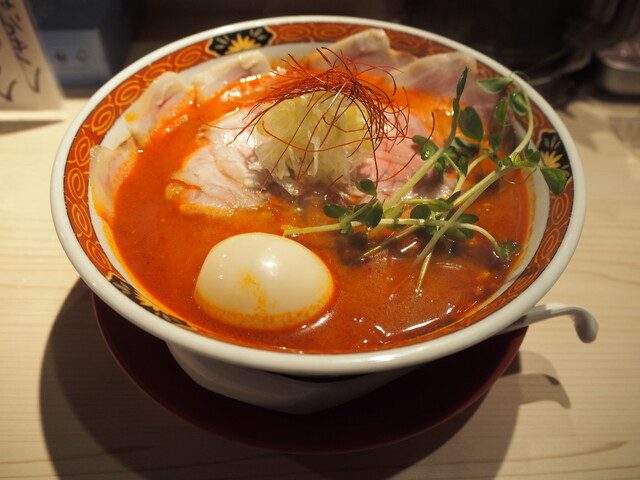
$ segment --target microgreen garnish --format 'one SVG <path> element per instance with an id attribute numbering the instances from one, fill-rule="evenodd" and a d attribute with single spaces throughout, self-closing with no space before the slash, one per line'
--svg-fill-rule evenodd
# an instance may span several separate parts
<path id="1" fill-rule="evenodd" d="M 472 107 L 468 107 L 461 111 L 459 127 L 464 135 L 477 142 L 481 142 L 484 136 L 484 130 L 482 122 L 476 110 Z"/>
<path id="2" fill-rule="evenodd" d="M 552 193 L 559 196 L 567 184 L 567 174 L 562 170 L 541 165 L 539 152 L 531 148 L 534 123 L 532 107 L 528 96 L 515 77 L 478 79 L 477 84 L 487 92 L 501 95 L 492 115 L 499 127 L 497 131 L 487 132 L 478 113 L 472 106 L 460 107 L 460 100 L 465 87 L 468 72 L 465 68 L 458 82 L 452 105 L 451 126 L 448 137 L 440 146 L 426 136 L 415 135 L 413 140 L 424 162 L 411 178 L 388 198 L 383 204 L 378 198 L 375 181 L 363 179 L 356 183 L 356 189 L 371 198 L 366 202 L 350 207 L 334 204 L 325 204 L 324 211 L 327 216 L 339 220 L 334 224 L 285 230 L 284 235 L 291 235 L 317 232 L 338 231 L 344 234 L 378 232 L 385 227 L 390 234 L 363 253 L 361 258 L 369 257 L 410 234 L 425 231 L 430 237 L 416 257 L 421 266 L 416 291 L 421 290 L 432 254 L 437 245 L 446 239 L 449 242 L 471 238 L 476 234 L 484 236 L 491 244 L 498 259 L 507 263 L 518 253 L 520 246 L 514 242 L 499 242 L 486 230 L 477 224 L 480 218 L 465 211 L 493 184 L 515 170 L 526 169 L 531 173 L 538 169 Z M 433 168 L 441 177 L 447 169 L 456 173 L 457 180 L 449 198 L 405 198 L 415 185 Z M 503 153 L 505 132 L 514 116 L 523 118 L 527 126 L 520 143 L 507 154 Z M 495 168 L 470 187 L 464 183 L 471 171 L 487 158 L 494 162 Z"/>

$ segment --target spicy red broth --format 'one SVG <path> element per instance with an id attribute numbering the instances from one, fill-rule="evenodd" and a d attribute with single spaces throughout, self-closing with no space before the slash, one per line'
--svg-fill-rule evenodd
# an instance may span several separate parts
<path id="1" fill-rule="evenodd" d="M 243 104 L 250 104 L 263 92 L 264 85 L 253 85 L 249 82 L 241 87 L 243 95 L 225 100 L 219 96 L 200 106 L 189 104 L 173 118 L 184 118 L 168 130 L 159 128 L 137 156 L 134 166 L 118 190 L 111 228 L 115 246 L 122 263 L 144 292 L 176 315 L 210 333 L 213 338 L 264 349 L 317 353 L 333 353 L 372 350 L 397 346 L 440 335 L 489 297 L 504 283 L 513 265 L 498 260 L 488 241 L 479 235 L 451 246 L 445 242 L 435 250 L 420 296 L 413 292 L 419 268 L 414 262 L 420 245 L 426 241 L 418 236 L 356 264 L 350 262 L 355 247 L 345 237 L 335 233 L 301 235 L 294 238 L 317 253 L 326 263 L 334 278 L 335 293 L 327 311 L 301 326 L 272 330 L 243 329 L 223 322 L 206 314 L 193 299 L 194 286 L 201 266 L 211 247 L 231 235 L 247 232 L 265 232 L 281 234 L 283 225 L 305 226 L 331 223 L 322 211 L 323 193 L 294 202 L 285 194 L 274 195 L 265 206 L 224 216 L 181 211 L 175 200 L 166 198 L 165 192 L 171 173 L 177 169 L 185 155 L 197 147 L 197 134 L 203 123 L 213 121 Z M 469 211 L 481 217 L 478 224 L 490 231 L 498 241 L 524 243 L 528 234 L 530 209 L 527 188 L 524 184 L 499 182 L 484 193 Z M 451 100 L 410 93 L 412 113 L 431 119 L 432 111 L 441 136 L 447 129 Z"/>

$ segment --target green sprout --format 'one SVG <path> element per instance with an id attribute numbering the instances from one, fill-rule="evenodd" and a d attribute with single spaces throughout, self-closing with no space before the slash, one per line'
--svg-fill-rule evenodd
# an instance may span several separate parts
<path id="1" fill-rule="evenodd" d="M 468 72 L 465 68 L 458 82 L 452 105 L 452 119 L 450 131 L 445 141 L 440 146 L 425 136 L 414 136 L 413 140 L 424 163 L 410 178 L 383 203 L 378 198 L 375 181 L 363 179 L 355 183 L 358 190 L 371 198 L 367 202 L 350 207 L 333 203 L 324 205 L 324 213 L 338 222 L 326 225 L 288 229 L 283 232 L 285 236 L 310 233 L 336 231 L 345 234 L 378 232 L 385 227 L 390 233 L 381 242 L 361 254 L 362 259 L 372 256 L 399 240 L 418 231 L 425 231 L 430 237 L 415 259 L 421 267 L 415 291 L 421 290 L 432 254 L 439 243 L 446 238 L 451 240 L 468 239 L 479 233 L 489 240 L 497 257 L 507 263 L 519 250 L 520 246 L 513 242 L 500 243 L 485 229 L 477 225 L 478 217 L 465 211 L 493 184 L 517 169 L 528 169 L 530 174 L 539 169 L 551 193 L 558 195 L 564 191 L 568 179 L 564 170 L 544 166 L 540 161 L 540 153 L 530 148 L 534 125 L 532 107 L 528 96 L 514 77 L 483 78 L 476 81 L 479 87 L 488 92 L 501 95 L 493 112 L 493 117 L 499 126 L 498 131 L 488 134 L 486 146 L 482 144 L 486 134 L 481 118 L 471 105 L 461 109 L 460 100 L 466 84 Z M 452 192 L 447 198 L 404 198 L 432 168 L 442 177 L 446 169 L 452 169 L 458 177 Z M 527 129 L 518 145 L 507 155 L 501 153 L 510 118 L 509 113 L 526 120 Z M 485 159 L 490 159 L 496 167 L 466 191 L 463 187 L 469 174 Z M 462 133 L 463 138 L 458 137 L 458 131 Z"/>

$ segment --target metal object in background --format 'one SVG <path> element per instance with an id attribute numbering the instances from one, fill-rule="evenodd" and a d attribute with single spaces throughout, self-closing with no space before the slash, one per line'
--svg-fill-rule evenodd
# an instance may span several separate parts
<path id="1" fill-rule="evenodd" d="M 596 54 L 597 70 L 597 82 L 600 87 L 611 93 L 622 95 L 640 95 L 640 36 L 636 36 L 635 38 L 623 41 L 611 47 L 599 50 Z"/>

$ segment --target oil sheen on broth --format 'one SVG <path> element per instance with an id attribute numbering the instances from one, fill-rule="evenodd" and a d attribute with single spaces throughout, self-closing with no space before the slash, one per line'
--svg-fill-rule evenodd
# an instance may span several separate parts
<path id="1" fill-rule="evenodd" d="M 126 269 L 145 292 L 176 315 L 210 333 L 212 337 L 235 343 L 266 349 L 310 353 L 332 353 L 382 349 L 440 335 L 500 287 L 513 265 L 498 260 L 488 241 L 481 236 L 451 244 L 445 242 L 436 249 L 420 295 L 414 293 L 419 268 L 415 264 L 416 254 L 429 238 L 413 237 L 363 261 L 353 262 L 361 250 L 348 237 L 331 232 L 296 236 L 295 240 L 312 250 L 323 260 L 331 273 L 335 288 L 327 308 L 303 324 L 277 329 L 242 328 L 216 319 L 202 310 L 194 299 L 194 287 L 203 262 L 212 247 L 228 237 L 247 232 L 263 232 L 281 235 L 283 226 L 321 225 L 329 222 L 323 211 L 323 204 L 335 200 L 325 188 L 294 198 L 280 188 L 272 188 L 265 204 L 222 215 L 210 215 L 204 210 L 189 211 L 166 192 L 174 172 L 180 168 L 185 157 L 194 152 L 202 145 L 201 127 L 214 123 L 240 108 L 251 106 L 267 92 L 273 79 L 266 76 L 228 86 L 225 91 L 205 103 L 184 105 L 173 117 L 167 128 L 157 128 L 150 140 L 137 154 L 135 164 L 118 190 L 111 227 L 114 243 Z M 526 186 L 500 182 L 485 192 L 469 211 L 480 216 L 479 225 L 490 231 L 498 241 L 526 242 L 529 223 L 529 198 Z M 433 138 L 440 139 L 447 135 L 452 99 L 413 91 L 406 91 L 412 114 L 429 125 L 434 120 Z M 482 166 L 473 173 L 482 175 Z"/>

